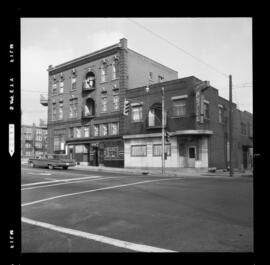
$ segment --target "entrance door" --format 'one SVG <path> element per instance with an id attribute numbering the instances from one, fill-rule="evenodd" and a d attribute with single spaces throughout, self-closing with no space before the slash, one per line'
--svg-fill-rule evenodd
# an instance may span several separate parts
<path id="1" fill-rule="evenodd" d="M 99 164 L 99 157 L 98 159 L 99 152 L 99 148 L 95 146 L 93 148 L 94 153 L 93 156 L 93 164 L 94 166 L 98 166 Z"/>
<path id="2" fill-rule="evenodd" d="M 196 153 L 196 147 L 194 146 L 189 146 L 187 152 L 188 150 L 187 159 L 187 167 L 195 167 Z"/>
<path id="3" fill-rule="evenodd" d="M 70 159 L 74 159 L 74 156 L 73 147 L 69 147 L 69 157 Z"/>

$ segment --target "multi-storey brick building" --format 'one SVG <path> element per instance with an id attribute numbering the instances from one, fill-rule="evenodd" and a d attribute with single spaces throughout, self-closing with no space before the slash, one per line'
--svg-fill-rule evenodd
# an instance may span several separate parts
<path id="1" fill-rule="evenodd" d="M 154 61 L 132 50 L 127 47 L 127 40 L 123 38 L 119 43 L 73 60 L 53 67 L 49 65 L 48 72 L 49 76 L 48 97 L 48 132 L 49 142 L 48 149 L 49 153 L 65 153 L 78 162 L 92 165 L 119 166 L 124 166 L 124 144 L 123 137 L 124 127 L 123 104 L 126 93 L 129 89 L 166 80 L 172 80 L 178 78 L 177 72 Z"/>
<path id="2" fill-rule="evenodd" d="M 165 163 L 166 167 L 176 167 L 180 168 L 187 167 L 202 168 L 206 169 L 210 167 L 223 168 L 228 168 L 228 156 L 229 152 L 228 137 L 228 122 L 229 102 L 218 95 L 218 90 L 208 84 L 210 82 L 204 82 L 192 76 L 184 78 L 151 85 L 150 87 L 144 86 L 133 89 L 127 91 L 126 97 L 130 104 L 130 110 L 129 115 L 125 117 L 124 135 L 125 147 L 125 167 L 143 167 L 147 168 L 156 167 L 161 167 L 161 121 L 162 119 L 161 88 L 164 87 L 165 106 L 166 116 L 166 130 L 170 134 L 169 142 L 166 142 L 165 149 L 167 156 Z M 251 167 L 252 159 L 248 161 L 248 156 L 252 151 L 252 114 L 238 110 L 233 102 L 233 164 L 235 168 L 246 168 Z"/>
<path id="3" fill-rule="evenodd" d="M 21 128 L 21 156 L 22 158 L 33 157 L 42 156 L 47 153 L 47 125 L 41 122 L 40 126 L 36 126 L 35 124 L 31 125 L 22 125 Z"/>

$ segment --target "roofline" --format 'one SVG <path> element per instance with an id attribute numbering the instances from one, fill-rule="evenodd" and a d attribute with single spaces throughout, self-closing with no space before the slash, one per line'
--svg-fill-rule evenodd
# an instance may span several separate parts
<path id="1" fill-rule="evenodd" d="M 55 66 L 54 67 L 50 67 L 46 70 L 49 72 L 53 71 L 66 66 L 79 62 L 85 59 L 90 58 L 97 55 L 101 54 L 101 53 L 109 51 L 114 49 L 119 48 L 121 47 L 121 43 L 117 43 L 117 44 L 112 45 L 99 50 L 85 55 L 72 60 L 66 62 Z"/>

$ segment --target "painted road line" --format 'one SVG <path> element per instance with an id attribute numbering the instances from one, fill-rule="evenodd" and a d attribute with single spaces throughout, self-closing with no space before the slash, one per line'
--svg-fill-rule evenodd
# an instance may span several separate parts
<path id="1" fill-rule="evenodd" d="M 47 175 L 52 175 L 52 173 L 30 173 L 32 172 L 26 174 L 33 175 L 44 175 L 49 176 Z"/>
<path id="2" fill-rule="evenodd" d="M 54 225 L 22 217 L 21 219 L 23 223 L 25 223 L 33 225 L 47 229 L 70 235 L 88 239 L 118 247 L 128 249 L 139 252 L 176 252 L 176 251 L 160 248 L 155 247 L 146 245 L 133 243 L 112 238 L 81 231 Z"/>
<path id="3" fill-rule="evenodd" d="M 43 171 L 43 173 L 50 173 L 52 175 L 67 175 L 82 176 L 91 176 L 91 174 L 85 174 L 75 173 L 67 170 L 65 171 L 60 171 L 53 170 L 49 171 Z M 33 172 L 38 174 L 39 170 L 39 169 L 34 170 L 28 169 L 23 169 L 24 171 L 28 171 Z M 94 173 L 98 173 L 96 172 L 91 172 Z M 28 175 L 23 175 L 26 176 Z M 29 174 L 28 172 L 27 174 Z"/>
<path id="4" fill-rule="evenodd" d="M 102 177 L 99 178 L 89 179 L 77 181 L 70 181 L 62 183 L 53 184 L 49 185 L 45 185 L 30 187 L 24 188 L 20 190 L 24 191 L 22 190 L 28 190 L 44 188 L 49 187 L 62 185 L 66 185 L 76 183 L 84 182 L 95 181 L 107 179 L 118 178 L 123 178 L 121 177 L 110 177 L 100 178 Z"/>
<path id="5" fill-rule="evenodd" d="M 20 185 L 23 187 L 28 186 L 33 186 L 43 184 L 47 184 L 55 182 L 60 182 L 71 181 L 75 180 L 90 179 L 94 179 L 102 177 L 100 176 L 92 176 L 90 177 L 78 178 L 62 179 L 51 181 L 34 182 L 32 183 L 24 184 Z"/>
<path id="6" fill-rule="evenodd" d="M 127 184 L 118 185 L 107 187 L 95 189 L 89 190 L 84 191 L 80 192 L 65 194 L 48 198 L 35 201 L 21 204 L 21 206 L 26 206 L 36 204 L 47 201 L 61 198 L 66 197 L 82 194 L 94 192 L 98 191 L 114 189 L 123 187 L 137 185 L 145 183 L 150 183 L 163 181 L 170 180 L 175 180 L 178 178 L 168 178 L 166 179 L 151 180 L 145 181 L 135 182 Z"/>
<path id="7" fill-rule="evenodd" d="M 47 180 L 54 181 L 58 179 L 47 178 L 43 178 Z"/>

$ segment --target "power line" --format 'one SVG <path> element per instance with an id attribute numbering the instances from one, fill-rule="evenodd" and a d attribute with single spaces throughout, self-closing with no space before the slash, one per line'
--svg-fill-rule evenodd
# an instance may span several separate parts
<path id="1" fill-rule="evenodd" d="M 210 68 L 220 74 L 224 76 L 228 77 L 228 74 L 226 74 L 220 71 L 211 65 L 207 63 L 188 52 L 183 49 L 165 38 L 158 34 L 147 28 L 135 21 L 129 18 L 127 18 L 128 20 L 142 28 L 159 38 L 163 40 L 179 50 L 190 56 L 194 59 Z"/>

